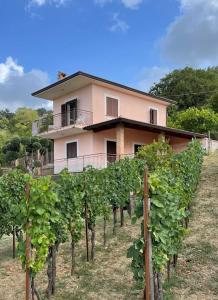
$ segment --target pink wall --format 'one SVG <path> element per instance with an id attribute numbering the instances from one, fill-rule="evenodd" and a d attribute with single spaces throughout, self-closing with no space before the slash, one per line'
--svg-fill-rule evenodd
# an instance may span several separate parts
<path id="1" fill-rule="evenodd" d="M 83 156 L 102 153 L 106 153 L 106 140 L 116 140 L 116 128 L 111 129 L 96 133 L 91 132 L 81 133 L 83 134 L 57 139 L 55 140 L 54 145 L 54 154 L 55 160 L 60 159 L 66 158 L 66 143 L 73 141 L 78 141 L 78 156 Z M 149 144 L 158 139 L 159 135 L 155 133 L 138 130 L 125 128 L 124 133 L 124 137 L 125 141 L 124 146 L 124 154 L 132 154 L 134 151 L 134 144 L 142 144 L 144 145 Z M 185 149 L 190 139 L 179 138 L 175 137 L 170 137 L 170 143 L 175 151 L 178 152 Z"/>
<path id="2" fill-rule="evenodd" d="M 89 85 L 85 87 L 72 92 L 72 93 L 67 94 L 53 101 L 53 108 L 54 114 L 62 113 L 61 112 L 61 105 L 75 98 L 78 98 L 78 109 L 90 111 L 92 111 L 92 87 L 93 86 Z"/>
<path id="3" fill-rule="evenodd" d="M 133 154 L 134 152 L 134 144 L 143 144 L 145 145 L 151 143 L 156 139 L 158 139 L 158 134 L 142 131 L 141 130 L 129 129 L 125 128 L 124 133 L 124 137 L 125 141 L 124 144 L 124 154 Z M 94 153 L 106 153 L 106 140 L 116 140 L 116 130 L 115 128 L 113 129 L 107 130 L 100 132 L 96 133 L 95 132 L 93 137 L 94 141 L 93 146 L 94 144 Z"/>
<path id="4" fill-rule="evenodd" d="M 169 141 L 173 148 L 174 152 L 176 152 L 177 153 L 182 151 L 186 149 L 187 145 L 191 140 L 191 139 L 182 138 L 176 137 L 171 137 L 170 136 Z"/>
<path id="5" fill-rule="evenodd" d="M 93 113 L 93 123 L 97 123 L 112 119 L 106 115 L 106 104 L 105 100 L 106 96 L 111 96 L 119 99 L 119 116 L 122 117 L 149 123 L 150 121 L 150 113 L 149 115 L 150 108 L 154 108 L 158 110 L 157 119 L 158 125 L 166 126 L 166 109 L 169 103 L 162 102 L 148 96 L 137 96 L 136 94 L 130 93 L 123 91 L 123 92 L 113 89 L 113 87 L 109 88 L 103 86 L 97 85 L 89 85 L 71 93 L 61 97 L 55 100 L 53 104 L 54 114 L 61 114 L 61 105 L 68 101 L 72 100 L 74 98 L 78 98 L 78 109 L 85 110 Z M 55 118 L 56 122 L 58 122 Z"/>
<path id="6" fill-rule="evenodd" d="M 54 158 L 55 160 L 59 159 L 63 159 L 66 158 L 66 144 L 67 142 L 78 141 L 78 156 L 82 156 L 92 154 L 93 152 L 93 133 L 91 132 L 86 132 L 88 133 L 83 133 L 78 135 L 74 135 L 63 138 L 57 139 L 55 139 L 54 144 Z"/>
<path id="7" fill-rule="evenodd" d="M 158 110 L 158 114 L 157 121 L 158 125 L 166 126 L 166 109 L 169 103 L 162 102 L 150 97 L 144 96 L 137 96 L 127 92 L 121 92 L 112 88 L 108 88 L 101 86 L 97 85 L 93 85 L 93 118 L 95 123 L 105 121 L 111 118 L 106 116 L 106 111 L 105 100 L 106 96 L 114 97 L 119 99 L 119 116 L 122 117 L 139 121 L 146 122 L 150 123 L 150 108 L 154 108 Z"/>
<path id="8" fill-rule="evenodd" d="M 85 118 L 88 120 L 89 124 L 92 124 L 92 87 L 93 86 L 89 85 L 85 87 L 77 90 L 69 94 L 67 94 L 53 101 L 53 111 L 55 116 L 54 119 L 54 125 L 58 128 L 62 127 L 61 126 L 61 118 L 59 114 L 61 113 L 61 105 L 75 98 L 79 99 L 78 100 L 78 109 L 83 111 L 80 112 L 83 116 Z"/>

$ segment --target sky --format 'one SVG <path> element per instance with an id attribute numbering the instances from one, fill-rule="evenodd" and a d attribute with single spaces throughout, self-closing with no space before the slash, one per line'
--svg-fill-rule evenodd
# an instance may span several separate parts
<path id="1" fill-rule="evenodd" d="M 31 107 L 49 107 L 48 103 L 32 97 L 31 93 L 57 80 L 57 71 L 63 71 L 69 75 L 79 70 L 146 91 L 161 78 L 174 69 L 188 66 L 199 68 L 218 65 L 218 0 L 78 0 L 0 0 L 0 109 L 8 108 L 13 111 L 22 106 Z"/>

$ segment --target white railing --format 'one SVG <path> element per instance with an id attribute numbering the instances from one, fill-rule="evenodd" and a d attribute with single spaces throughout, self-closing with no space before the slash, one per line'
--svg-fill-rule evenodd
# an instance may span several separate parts
<path id="1" fill-rule="evenodd" d="M 44 116 L 38 120 L 34 121 L 32 124 L 32 135 L 34 136 L 36 135 L 54 130 L 59 130 L 59 129 L 71 126 L 79 127 L 83 128 L 84 127 L 92 124 L 93 122 L 93 113 L 88 111 L 77 109 L 75 109 L 63 114 L 62 113 L 53 115 L 51 114 Z"/>
<path id="2" fill-rule="evenodd" d="M 83 172 L 86 167 L 91 166 L 97 169 L 102 169 L 106 167 L 111 163 L 116 162 L 114 161 L 127 157 L 132 158 L 135 156 L 132 154 L 126 154 L 121 156 L 109 154 L 101 153 L 97 153 L 99 154 L 88 155 L 67 159 L 60 159 L 54 160 L 54 174 L 58 174 L 64 169 L 68 169 L 69 172 Z"/>

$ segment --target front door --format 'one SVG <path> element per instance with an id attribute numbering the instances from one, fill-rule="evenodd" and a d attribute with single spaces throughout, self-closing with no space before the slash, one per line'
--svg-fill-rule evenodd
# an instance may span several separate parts
<path id="1" fill-rule="evenodd" d="M 111 141 L 107 140 L 107 161 L 108 163 L 112 163 L 116 161 L 116 143 L 115 141 Z"/>

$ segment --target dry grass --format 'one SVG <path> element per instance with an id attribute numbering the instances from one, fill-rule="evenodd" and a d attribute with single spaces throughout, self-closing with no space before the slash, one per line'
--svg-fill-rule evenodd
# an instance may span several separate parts
<path id="1" fill-rule="evenodd" d="M 124 227 L 118 229 L 117 237 L 112 237 L 112 227 L 108 225 L 108 244 L 105 249 L 102 244 L 102 223 L 100 219 L 98 222 L 97 231 L 96 254 L 96 259 L 94 263 L 89 263 L 85 262 L 85 248 L 84 241 L 81 241 L 77 248 L 76 271 L 74 276 L 70 276 L 70 244 L 66 243 L 60 247 L 57 263 L 57 293 L 53 299 L 58 300 L 65 299 L 69 300 L 84 299 L 108 300 L 115 299 L 142 299 L 142 289 L 136 285 L 132 277 L 132 273 L 129 266 L 131 261 L 126 258 L 126 253 L 133 240 L 138 236 L 140 228 L 139 224 L 131 225 L 130 220 L 126 214 L 126 223 Z M 11 257 L 11 238 L 4 238 L 0 244 L 0 300 L 24 300 L 24 274 L 22 270 L 18 259 L 13 260 Z M 36 285 L 44 300 L 44 292 L 47 284 L 46 269 L 36 277 Z"/>
<path id="2" fill-rule="evenodd" d="M 205 158 L 201 179 L 195 200 L 194 201 L 192 207 L 192 213 L 189 226 L 189 233 L 185 239 L 183 249 L 180 255 L 180 257 L 177 270 L 168 286 L 168 292 L 165 298 L 168 299 L 173 299 L 208 300 L 218 299 L 218 152 Z"/>
<path id="3" fill-rule="evenodd" d="M 178 267 L 170 282 L 165 284 L 166 292 L 164 299 L 193 300 L 211 300 L 218 299 L 218 181 L 218 152 L 215 155 L 207 157 L 205 161 L 198 192 L 192 208 L 192 215 L 190 219 L 190 231 L 185 240 L 183 249 L 178 262 Z M 126 257 L 126 253 L 133 240 L 138 236 L 140 228 L 140 224 L 132 225 L 126 215 L 126 223 L 123 228 L 119 228 L 117 237 L 112 236 L 111 222 L 107 229 L 108 240 L 108 244 L 105 249 L 102 245 L 102 221 L 98 219 L 96 250 L 96 259 L 94 263 L 89 263 L 85 262 L 85 251 L 84 238 L 79 244 L 77 248 L 76 271 L 74 276 L 70 276 L 70 249 L 69 242 L 61 246 L 58 254 L 57 269 L 57 292 L 53 300 L 74 300 L 81 299 L 87 300 L 91 299 L 100 300 L 123 299 L 127 300 L 142 299 L 142 290 L 134 281 L 132 277 L 132 273 L 129 266 L 130 262 Z M 22 270 L 18 259 L 13 260 L 11 250 L 12 242 L 11 238 L 5 238 L 0 241 L 0 300 L 24 300 L 24 274 Z M 36 284 L 43 299 L 47 283 L 46 269 L 37 276 Z"/>

